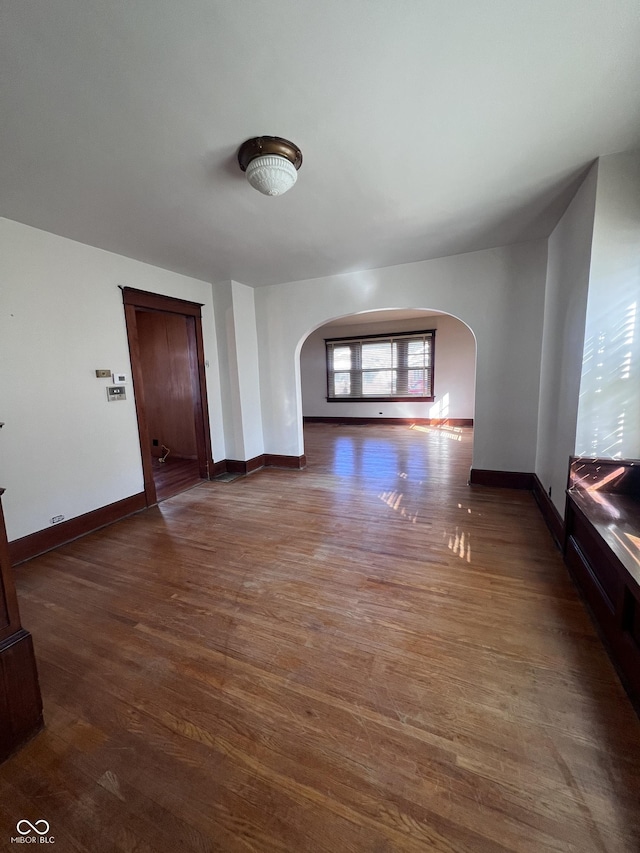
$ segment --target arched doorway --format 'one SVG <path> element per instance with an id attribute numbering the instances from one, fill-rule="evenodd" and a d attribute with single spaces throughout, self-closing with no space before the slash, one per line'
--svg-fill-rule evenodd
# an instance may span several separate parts
<path id="1" fill-rule="evenodd" d="M 405 520 L 415 522 L 425 516 L 425 501 L 438 500 L 455 484 L 467 483 L 472 462 L 475 401 L 476 339 L 470 328 L 456 317 L 440 311 L 411 309 L 397 310 L 389 309 L 342 316 L 319 326 L 304 339 L 299 351 L 299 369 L 305 458 L 308 466 L 319 466 L 343 485 L 334 489 L 334 500 L 345 503 L 345 513 L 349 514 L 350 490 L 357 486 L 383 502 Z M 364 365 L 366 346 L 375 354 L 379 344 L 402 364 L 401 345 L 394 351 L 395 342 L 420 340 L 424 333 L 433 334 L 431 399 L 364 399 L 330 399 L 332 349 L 347 340 Z"/>
<path id="2" fill-rule="evenodd" d="M 404 424 L 416 428 L 438 429 L 454 438 L 459 437 L 465 428 L 472 443 L 475 404 L 476 341 L 472 330 L 462 321 L 450 314 L 441 311 L 424 309 L 387 309 L 347 315 L 332 319 L 310 331 L 299 346 L 299 376 L 303 424 L 341 424 L 347 426 L 374 424 Z M 432 399 L 366 399 L 366 395 L 355 401 L 347 397 L 341 400 L 331 399 L 328 393 L 327 352 L 326 341 L 348 339 L 376 340 L 426 331 L 433 330 L 433 374 Z"/>

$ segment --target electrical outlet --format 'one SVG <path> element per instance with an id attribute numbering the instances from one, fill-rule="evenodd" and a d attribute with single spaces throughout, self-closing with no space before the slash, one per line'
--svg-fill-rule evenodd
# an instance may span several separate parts
<path id="1" fill-rule="evenodd" d="M 59 515 L 55 516 L 50 519 L 52 525 L 53 524 L 57 524 L 63 521 L 64 521 L 65 516 L 63 515 Z"/>

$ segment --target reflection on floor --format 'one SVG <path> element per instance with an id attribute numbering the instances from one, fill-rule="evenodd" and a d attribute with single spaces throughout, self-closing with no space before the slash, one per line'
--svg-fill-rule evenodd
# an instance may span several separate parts
<path id="1" fill-rule="evenodd" d="M 197 460 L 176 458 L 169 456 L 164 463 L 154 457 L 152 461 L 154 482 L 158 501 L 162 501 L 196 485 L 201 481 L 199 473 L 199 465 Z"/>

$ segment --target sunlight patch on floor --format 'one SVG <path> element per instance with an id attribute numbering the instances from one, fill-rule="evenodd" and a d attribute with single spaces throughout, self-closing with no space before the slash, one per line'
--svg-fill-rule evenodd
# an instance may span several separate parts
<path id="1" fill-rule="evenodd" d="M 444 537 L 447 541 L 447 545 L 450 550 L 459 557 L 469 563 L 471 562 L 471 549 L 470 534 L 456 526 L 455 532 L 444 532 Z"/>
<path id="2" fill-rule="evenodd" d="M 421 432 L 432 434 L 438 433 L 444 437 L 452 440 L 461 441 L 463 432 L 462 428 L 441 425 L 425 426 L 416 424 L 412 424 L 410 429 Z"/>
<path id="3" fill-rule="evenodd" d="M 402 505 L 404 494 L 396 490 L 384 491 L 378 494 L 378 498 L 384 503 L 400 515 L 415 524 L 418 517 L 417 511 L 409 510 L 407 506 Z"/>

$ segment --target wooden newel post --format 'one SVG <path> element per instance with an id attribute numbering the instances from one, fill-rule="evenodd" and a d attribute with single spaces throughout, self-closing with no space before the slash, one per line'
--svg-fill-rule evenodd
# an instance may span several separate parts
<path id="1" fill-rule="evenodd" d="M 43 727 L 42 703 L 31 635 L 21 625 L 13 575 L 9 553 L 4 517 L 0 500 L 0 761 L 4 760 Z M 0 488 L 0 498 L 5 489 Z"/>

